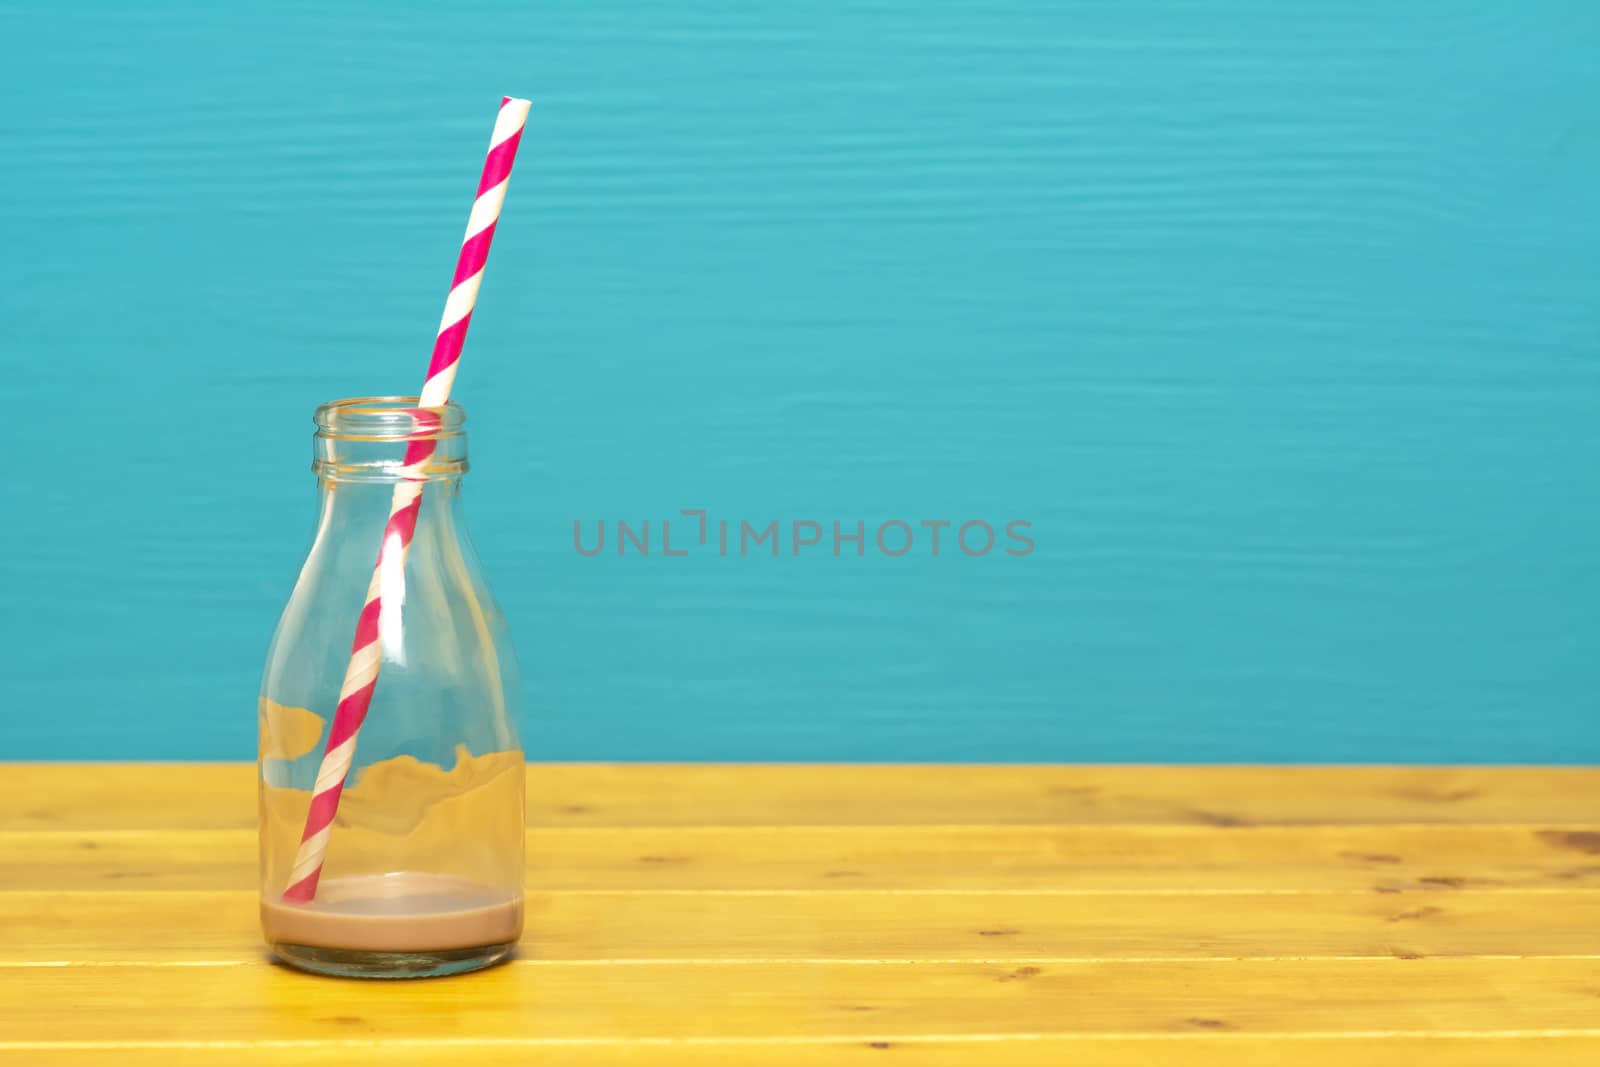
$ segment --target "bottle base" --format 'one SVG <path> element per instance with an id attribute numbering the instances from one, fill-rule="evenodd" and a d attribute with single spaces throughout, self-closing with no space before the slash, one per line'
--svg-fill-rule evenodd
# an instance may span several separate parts
<path id="1" fill-rule="evenodd" d="M 299 970 L 328 976 L 378 979 L 406 979 L 448 976 L 483 969 L 507 959 L 517 946 L 515 940 L 482 946 L 424 951 L 382 951 L 341 949 L 276 942 L 270 945 L 271 951 L 282 962 Z"/>

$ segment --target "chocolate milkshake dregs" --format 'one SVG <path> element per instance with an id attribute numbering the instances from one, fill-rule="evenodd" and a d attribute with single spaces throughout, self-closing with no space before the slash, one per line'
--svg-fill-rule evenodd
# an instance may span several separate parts
<path id="1" fill-rule="evenodd" d="M 491 962 L 510 953 L 522 931 L 521 853 L 523 773 L 519 754 L 504 752 L 485 757 L 462 756 L 451 772 L 404 756 L 371 766 L 341 801 L 340 850 L 332 855 L 314 900 L 294 904 L 264 892 L 260 918 L 267 941 L 289 962 L 313 962 L 315 969 L 349 974 L 404 966 L 436 973 Z M 297 825 L 308 799 L 303 790 L 264 788 L 266 824 L 286 831 Z M 282 707 L 264 709 L 280 726 L 301 717 Z M 285 856 L 294 846 L 293 834 L 285 833 L 275 850 Z M 512 871 L 507 856 L 518 860 Z"/>

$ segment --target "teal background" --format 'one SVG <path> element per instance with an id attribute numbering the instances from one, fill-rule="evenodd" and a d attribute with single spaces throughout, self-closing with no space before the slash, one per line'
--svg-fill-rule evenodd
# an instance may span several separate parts
<path id="1" fill-rule="evenodd" d="M 536 101 L 455 394 L 472 416 L 468 515 L 525 662 L 529 750 L 538 758 L 941 760 L 1595 761 L 1600 747 L 1600 8 L 1595 2 L 1224 3 L 879 0 L 866 4 L 25 3 L 0 6 L 0 349 L 10 448 L 0 531 L 0 757 L 250 758 L 260 661 L 311 532 L 310 412 L 322 399 L 418 387 L 497 100 L 505 92 Z M 1028 558 L 583 559 L 572 550 L 572 520 L 660 519 L 690 506 L 735 519 L 1029 519 L 1039 548 Z"/>

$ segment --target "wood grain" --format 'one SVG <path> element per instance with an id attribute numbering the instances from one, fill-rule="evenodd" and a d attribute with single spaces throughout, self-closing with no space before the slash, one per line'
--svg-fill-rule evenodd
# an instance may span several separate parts
<path id="1" fill-rule="evenodd" d="M 1329 958 L 1405 959 L 1447 956 L 1589 956 L 1600 960 L 1600 894 L 1591 890 L 1539 892 L 1374 894 L 1367 892 L 1202 895 L 1119 893 L 921 893 L 912 895 L 841 891 L 796 894 L 778 899 L 766 894 L 532 892 L 528 897 L 528 931 L 515 966 L 574 961 L 619 964 L 706 960 L 757 965 L 777 961 L 887 961 L 1156 959 Z M 87 958 L 102 964 L 256 963 L 263 955 L 255 891 L 13 891 L 0 893 L 0 964 L 66 966 Z"/>
<path id="2" fill-rule="evenodd" d="M 529 1043 L 809 1038 L 892 1040 L 902 1035 L 1209 1034 L 1218 1031 L 1295 1034 L 1454 1031 L 1598 1031 L 1594 1006 L 1600 961 L 1570 959 L 1274 960 L 1022 964 L 1007 960 L 948 963 L 771 963 L 762 967 L 701 963 L 611 967 L 568 964 L 497 968 L 452 982 L 368 983 L 314 981 L 281 967 L 257 965 L 224 967 L 0 968 L 0 1026 L 5 1042 L 60 1042 L 66 1031 L 136 1042 L 388 1039 L 464 1041 L 533 1038 Z M 152 1009 L 153 1002 L 187 1006 L 183 1014 Z"/>
<path id="3" fill-rule="evenodd" d="M 1600 857 L 1594 846 L 1598 829 L 1503 826 L 1342 826 L 1226 828 L 1174 826 L 850 826 L 829 827 L 668 827 L 529 830 L 528 886 L 542 890 L 677 891 L 1002 891 L 1222 893 L 1343 889 L 1377 892 L 1588 888 L 1600 886 Z M 256 884 L 256 835 L 245 830 L 0 833 L 0 888 L 25 889 L 246 889 Z"/>
<path id="4" fill-rule="evenodd" d="M 1212 1033 L 1197 1041 L 1194 1034 L 1116 1034 L 938 1037 L 897 1035 L 894 1040 L 806 1038 L 772 1040 L 666 1041 L 619 1041 L 593 1045 L 525 1039 L 495 1044 L 484 1038 L 460 1047 L 427 1040 L 412 1042 L 357 1038 L 264 1045 L 252 1042 L 156 1042 L 140 1047 L 118 1039 L 0 1046 L 0 1062 L 45 1067 L 98 1067 L 112 1058 L 125 1067 L 161 1067 L 200 1060 L 244 1067 L 305 1064 L 314 1067 L 347 1067 L 362 1056 L 395 1067 L 431 1067 L 460 1060 L 485 1067 L 519 1067 L 546 1061 L 572 1067 L 637 1067 L 641 1064 L 676 1064 L 700 1067 L 854 1067 L 883 1067 L 890 1051 L 894 1063 L 925 1067 L 972 1067 L 998 1056 L 1014 1067 L 1282 1067 L 1288 1062 L 1313 1067 L 1515 1067 L 1588 1064 L 1600 1056 L 1600 1033 L 1453 1033 L 1430 1031 L 1425 1034 L 1337 1035 Z"/>
<path id="5" fill-rule="evenodd" d="M 0 812 L 0 1058 L 6 1064 L 165 1063 L 501 1063 L 785 1065 L 897 1061 L 941 1067 L 983 1062 L 1096 1065 L 1463 1064 L 1581 1063 L 1600 1054 L 1600 825 L 1590 821 L 1593 771 L 1501 768 L 939 768 L 573 766 L 532 768 L 528 931 L 515 961 L 477 976 L 397 985 L 317 980 L 268 963 L 256 927 L 256 855 L 250 766 L 13 766 Z"/>
<path id="6" fill-rule="evenodd" d="M 529 770 L 527 805 L 530 824 L 537 827 L 1023 824 L 1185 825 L 1210 826 L 1426 823 L 1589 823 L 1600 820 L 1600 767 L 1283 767 L 973 766 L 959 769 L 959 790 L 929 790 L 928 776 L 949 773 L 941 766 L 651 764 L 645 773 L 638 764 L 541 764 Z M 75 765 L 19 763 L 7 767 L 11 787 L 0 798 L 0 831 L 26 829 L 251 829 L 256 823 L 254 763 L 187 764 L 178 776 L 168 764 L 101 764 L 88 779 Z"/>

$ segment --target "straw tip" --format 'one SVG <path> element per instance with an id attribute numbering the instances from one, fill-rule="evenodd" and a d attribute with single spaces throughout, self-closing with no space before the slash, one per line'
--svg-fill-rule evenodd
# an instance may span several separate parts
<path id="1" fill-rule="evenodd" d="M 526 99 L 518 98 L 507 96 L 503 96 L 502 101 L 502 107 L 511 106 L 517 106 L 525 109 L 531 107 L 531 101 Z"/>

